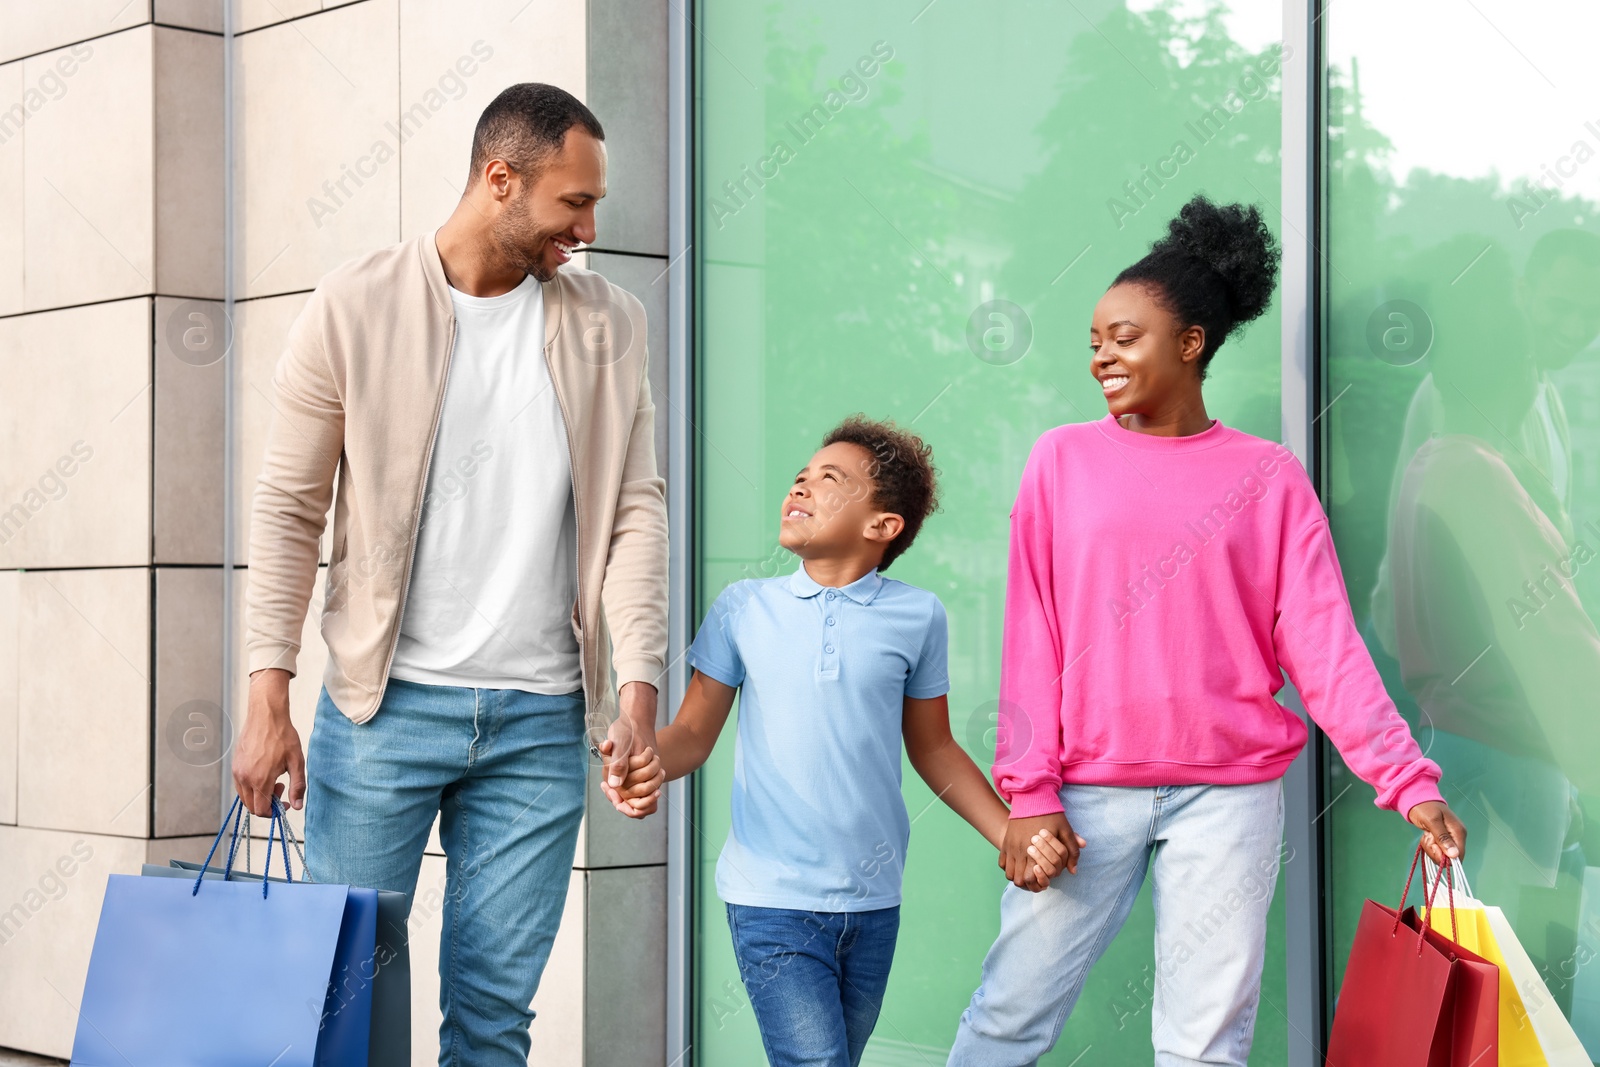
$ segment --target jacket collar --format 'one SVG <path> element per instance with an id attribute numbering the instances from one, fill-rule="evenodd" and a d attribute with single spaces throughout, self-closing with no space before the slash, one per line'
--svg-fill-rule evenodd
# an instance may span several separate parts
<path id="1" fill-rule="evenodd" d="M 419 256 L 431 295 L 445 313 L 453 317 L 454 313 L 453 304 L 449 296 L 450 288 L 436 244 L 437 228 L 417 238 Z M 555 342 L 561 330 L 563 302 L 561 275 L 559 270 L 553 279 L 540 285 L 544 302 L 545 344 L 547 348 Z"/>
<path id="2" fill-rule="evenodd" d="M 847 586 L 841 587 L 838 591 L 858 603 L 864 605 L 869 604 L 885 582 L 877 570 L 873 569 Z M 792 575 L 787 585 L 791 593 L 800 598 L 809 598 L 815 596 L 825 588 L 810 577 L 803 564 Z"/>

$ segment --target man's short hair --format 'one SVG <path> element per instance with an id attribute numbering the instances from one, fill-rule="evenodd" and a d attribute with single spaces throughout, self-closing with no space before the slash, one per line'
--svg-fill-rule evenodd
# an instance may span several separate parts
<path id="1" fill-rule="evenodd" d="M 1530 280 L 1538 280 L 1551 271 L 1561 259 L 1570 259 L 1587 268 L 1600 268 L 1600 237 L 1591 232 L 1573 229 L 1557 229 L 1542 235 L 1533 246 L 1524 269 L 1524 276 Z"/>
<path id="2" fill-rule="evenodd" d="M 468 186 L 474 185 L 487 162 L 496 158 L 504 160 L 511 169 L 530 182 L 536 179 L 541 168 L 562 147 L 567 130 L 579 125 L 597 140 L 604 141 L 604 131 L 599 121 L 585 105 L 563 89 L 543 83 L 519 83 L 506 88 L 483 111 L 475 128 Z"/>

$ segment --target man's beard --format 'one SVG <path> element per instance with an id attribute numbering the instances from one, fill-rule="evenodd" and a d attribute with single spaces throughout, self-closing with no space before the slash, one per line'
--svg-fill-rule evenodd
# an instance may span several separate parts
<path id="1" fill-rule="evenodd" d="M 525 203 L 520 198 L 510 204 L 491 228 L 491 238 L 502 255 L 506 260 L 541 283 L 547 283 L 554 278 L 556 271 L 543 263 L 543 252 L 555 231 L 547 233 L 540 230 L 527 211 Z"/>

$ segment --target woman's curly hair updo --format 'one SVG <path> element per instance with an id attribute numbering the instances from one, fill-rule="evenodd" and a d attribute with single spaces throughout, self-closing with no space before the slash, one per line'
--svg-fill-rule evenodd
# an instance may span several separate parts
<path id="1" fill-rule="evenodd" d="M 1153 245 L 1148 254 L 1118 275 L 1112 285 L 1131 283 L 1147 286 L 1185 328 L 1196 324 L 1204 330 L 1205 340 L 1198 367 L 1203 380 L 1214 353 L 1237 328 L 1259 317 L 1266 310 L 1277 280 L 1281 250 L 1255 205 L 1232 204 L 1218 205 L 1199 194 L 1185 204 L 1169 225 L 1167 234 Z"/>

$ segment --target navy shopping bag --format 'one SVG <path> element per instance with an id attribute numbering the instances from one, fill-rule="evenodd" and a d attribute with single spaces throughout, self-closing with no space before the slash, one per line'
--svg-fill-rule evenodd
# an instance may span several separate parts
<path id="1" fill-rule="evenodd" d="M 372 996 L 368 1067 L 411 1067 L 410 963 L 407 894 L 378 889 L 376 941 L 373 957 L 341 973 L 334 984 L 370 983 Z M 254 881 L 255 876 L 240 870 L 227 871 L 173 858 L 167 867 L 146 863 L 142 871 L 145 877 L 187 878 L 191 881 L 202 869 L 207 879 L 229 878 L 241 881 Z M 304 855 L 287 821 L 281 824 L 284 835 L 300 859 L 302 884 L 310 881 Z M 246 868 L 249 869 L 249 812 L 245 812 L 243 833 L 246 850 Z M 268 877 L 270 884 L 294 883 L 292 872 L 288 878 Z M 334 1010 L 338 1005 L 330 1001 L 325 1010 Z"/>
<path id="2" fill-rule="evenodd" d="M 264 870 L 261 880 L 229 881 L 242 806 L 237 798 L 212 847 L 213 854 L 232 819 L 234 835 L 223 879 L 177 879 L 114 875 L 109 878 L 86 980 L 71 1062 L 74 1067 L 265 1067 L 367 1067 L 372 988 L 335 988 L 329 980 L 374 954 L 377 898 L 375 890 L 320 884 L 270 885 Z M 268 858 L 280 815 L 276 803 L 268 841 Z"/>

